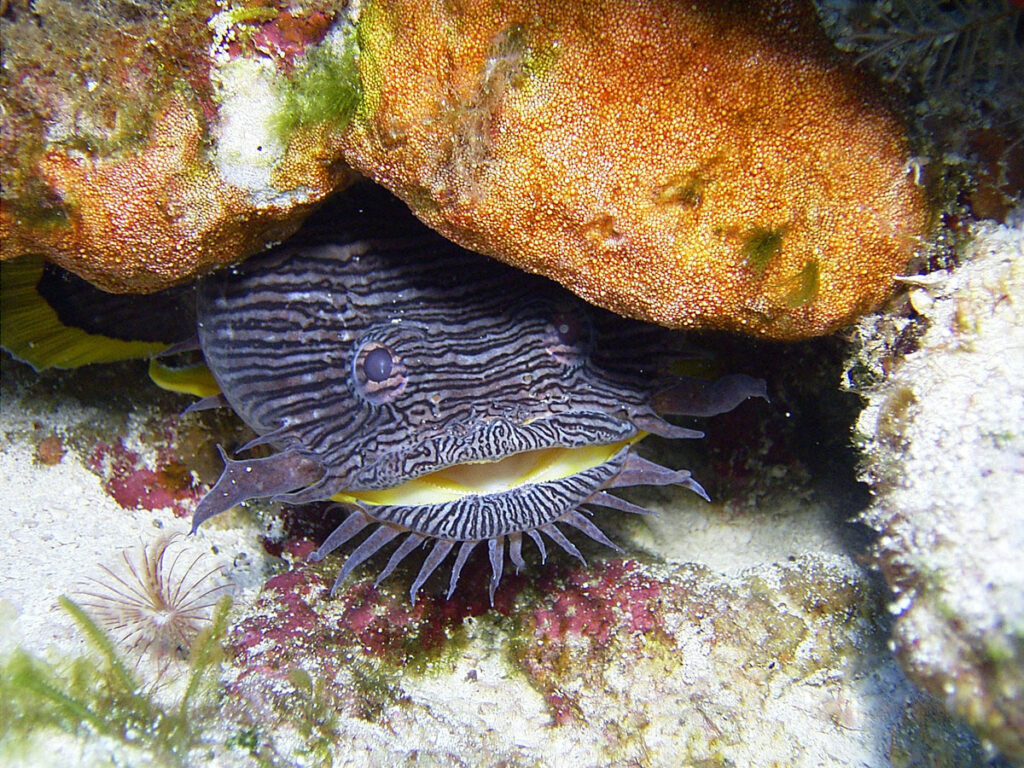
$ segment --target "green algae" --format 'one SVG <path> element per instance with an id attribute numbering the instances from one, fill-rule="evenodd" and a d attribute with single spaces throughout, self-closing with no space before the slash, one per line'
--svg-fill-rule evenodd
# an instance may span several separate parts
<path id="1" fill-rule="evenodd" d="M 746 583 L 744 591 L 735 595 L 729 587 L 717 587 L 713 589 L 712 604 L 720 606 L 712 620 L 715 633 L 720 642 L 727 642 L 731 645 L 751 649 L 754 662 L 764 669 L 775 671 L 777 664 L 781 670 L 789 672 L 795 668 L 802 670 L 806 663 L 798 652 L 808 637 L 811 628 L 802 617 L 787 610 L 779 610 L 777 591 L 760 577 L 754 576 Z"/>
<path id="2" fill-rule="evenodd" d="M 241 23 L 252 22 L 266 22 L 275 20 L 280 14 L 280 10 L 272 7 L 245 7 L 233 9 L 227 12 L 227 17 L 232 25 Z"/>
<path id="3" fill-rule="evenodd" d="M 314 680 L 304 669 L 292 668 L 288 673 L 288 680 L 294 686 L 295 694 L 292 700 L 291 719 L 303 741 L 302 754 L 313 765 L 331 766 L 332 762 L 332 747 L 336 743 L 340 708 L 331 682 L 319 676 Z"/>
<path id="4" fill-rule="evenodd" d="M 774 229 L 756 225 L 744 238 L 743 244 L 741 249 L 746 265 L 759 276 L 763 275 L 770 264 L 780 256 L 783 243 L 784 227 Z"/>
<path id="5" fill-rule="evenodd" d="M 332 130 L 343 130 L 358 110 L 363 97 L 363 91 L 359 73 L 359 46 L 355 29 L 351 28 L 344 34 L 342 50 L 338 53 L 327 39 L 307 49 L 305 61 L 287 81 L 281 93 L 281 104 L 274 118 L 274 127 L 284 144 L 297 129 L 325 125 Z"/>
<path id="6" fill-rule="evenodd" d="M 425 217 L 437 214 L 440 210 L 440 205 L 429 188 L 419 184 L 411 184 L 405 191 L 405 197 L 411 209 L 415 210 Z"/>
<path id="7" fill-rule="evenodd" d="M 492 74 L 493 79 L 502 81 L 496 90 L 503 94 L 506 90 L 527 87 L 553 69 L 562 56 L 562 52 L 557 45 L 541 43 L 540 30 L 535 25 L 511 24 L 497 37 L 488 57 L 488 69 Z"/>
<path id="8" fill-rule="evenodd" d="M 264 740 L 261 729 L 256 727 L 241 729 L 234 735 L 228 738 L 225 743 L 228 747 L 246 752 L 250 757 L 257 758 L 260 756 L 260 747 Z"/>
<path id="9" fill-rule="evenodd" d="M 817 259 L 810 259 L 797 274 L 785 281 L 785 285 L 789 287 L 784 299 L 785 305 L 790 308 L 796 308 L 804 306 L 812 302 L 818 293 L 820 285 L 820 266 Z"/>
<path id="10" fill-rule="evenodd" d="M 69 201 L 60 199 L 39 176 L 23 173 L 28 170 L 22 168 L 20 172 L 12 172 L 0 171 L 0 179 L 11 182 L 14 193 L 10 198 L 4 197 L 5 206 L 9 206 L 14 217 L 31 226 L 44 231 L 65 228 L 68 224 L 73 210 Z M 38 147 L 37 152 L 41 154 L 42 148 Z"/>
<path id="11" fill-rule="evenodd" d="M 58 730 L 77 736 L 105 736 L 111 743 L 133 748 L 160 765 L 189 765 L 189 752 L 199 744 L 215 703 L 209 684 L 219 670 L 223 655 L 221 642 L 225 634 L 230 600 L 226 597 L 218 604 L 210 624 L 200 633 L 191 649 L 183 692 L 174 701 L 160 702 L 154 686 L 147 685 L 131 670 L 112 639 L 81 607 L 67 597 L 59 598 L 60 606 L 68 613 L 95 653 L 55 663 L 41 660 L 18 648 L 0 664 L 0 709 L 4 750 L 23 748 L 42 731 Z"/>
<path id="12" fill-rule="evenodd" d="M 400 683 L 403 667 L 380 662 L 368 661 L 364 663 L 354 663 L 347 669 L 350 674 L 349 682 L 356 696 L 354 715 L 368 722 L 377 722 L 390 706 L 401 700 L 405 695 Z"/>
<path id="13" fill-rule="evenodd" d="M 563 51 L 555 44 L 542 45 L 536 42 L 527 47 L 523 62 L 523 71 L 526 76 L 525 84 L 527 85 L 541 78 L 554 69 L 562 57 Z"/>
<path id="14" fill-rule="evenodd" d="M 710 182 L 709 178 L 699 170 L 692 170 L 672 177 L 656 190 L 654 198 L 656 203 L 664 205 L 668 204 L 680 206 L 684 208 L 696 208 L 700 206 Z"/>

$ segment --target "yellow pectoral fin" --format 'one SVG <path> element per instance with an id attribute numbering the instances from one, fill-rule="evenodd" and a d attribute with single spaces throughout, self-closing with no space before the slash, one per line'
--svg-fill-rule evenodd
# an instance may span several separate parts
<path id="1" fill-rule="evenodd" d="M 167 390 L 201 397 L 209 397 L 221 393 L 220 388 L 207 366 L 201 363 L 184 367 L 173 367 L 165 365 L 154 358 L 149 363 L 149 376 L 157 386 Z"/>
<path id="2" fill-rule="evenodd" d="M 132 359 L 145 359 L 166 349 L 168 344 L 161 342 L 126 341 L 89 333 L 81 329 L 65 325 L 60 320 L 57 313 L 39 294 L 37 287 L 43 273 L 44 261 L 38 257 L 21 257 L 0 263 L 0 344 L 18 359 L 30 365 L 38 371 L 53 367 L 72 368 L 94 363 L 107 363 Z"/>

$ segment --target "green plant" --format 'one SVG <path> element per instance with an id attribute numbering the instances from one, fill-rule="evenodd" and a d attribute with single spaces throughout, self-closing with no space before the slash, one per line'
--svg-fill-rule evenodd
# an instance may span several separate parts
<path id="1" fill-rule="evenodd" d="M 295 689 L 294 703 L 295 725 L 305 745 L 304 751 L 312 765 L 332 765 L 332 748 L 336 740 L 336 731 L 338 724 L 338 703 L 329 683 L 322 678 L 313 679 L 305 670 L 296 667 L 288 671 L 288 679 Z"/>
<path id="2" fill-rule="evenodd" d="M 305 60 L 283 87 L 279 110 L 275 117 L 275 127 L 285 144 L 293 132 L 301 127 L 311 128 L 323 124 L 331 130 L 343 130 L 358 108 L 362 95 L 362 85 L 359 77 L 356 36 L 354 30 L 345 34 L 342 50 L 338 51 L 326 40 L 307 50 Z"/>
<path id="3" fill-rule="evenodd" d="M 208 624 L 195 637 L 188 660 L 188 668 L 178 695 L 161 700 L 153 686 L 146 686 L 129 666 L 109 635 L 77 603 L 64 596 L 58 601 L 88 641 L 94 653 L 60 664 L 37 659 L 19 648 L 0 665 L 0 734 L 7 745 L 46 729 L 58 729 L 77 736 L 94 735 L 108 738 L 112 748 L 127 747 L 145 755 L 145 760 L 159 765 L 187 765 L 190 752 L 202 743 L 207 714 L 215 707 L 211 690 L 223 656 L 221 642 L 226 630 L 230 598 L 225 597 L 218 603 Z"/>

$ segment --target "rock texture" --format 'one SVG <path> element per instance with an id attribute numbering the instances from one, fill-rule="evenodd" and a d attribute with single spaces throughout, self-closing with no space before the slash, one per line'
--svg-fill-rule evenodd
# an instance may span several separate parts
<path id="1" fill-rule="evenodd" d="M 305 84 L 323 79 L 324 73 L 302 55 L 309 45 L 344 51 L 333 3 L 309 3 L 293 11 L 264 8 L 222 8 L 205 0 L 190 5 L 161 1 L 81 3 L 47 0 L 32 4 L 4 3 L 0 111 L 0 162 L 4 193 L 0 202 L 0 256 L 6 259 L 27 253 L 41 254 L 107 290 L 142 293 L 162 288 L 250 254 L 291 234 L 314 205 L 351 176 L 345 165 L 337 163 L 337 132 L 350 114 L 344 102 L 332 103 L 328 114 L 307 121 L 308 102 L 295 103 Z"/>
<path id="2" fill-rule="evenodd" d="M 103 657 L 54 602 L 61 593 L 80 598 L 83 579 L 124 572 L 123 547 L 133 552 L 170 532 L 185 532 L 197 495 L 217 476 L 215 444 L 235 448 L 253 436 L 226 412 L 181 413 L 188 401 L 146 385 L 145 365 L 121 364 L 39 373 L 3 357 L 0 471 L 0 517 L 14 544 L 0 561 L 0 758 L 7 765 L 167 764 L 413 766 L 725 766 L 982 767 L 988 759 L 980 744 L 933 699 L 907 681 L 886 645 L 889 630 L 884 589 L 856 560 L 865 544 L 844 520 L 866 495 L 855 483 L 847 442 L 855 398 L 836 391 L 839 342 L 827 339 L 794 347 L 722 346 L 723 365 L 733 369 L 743 362 L 772 381 L 772 404 L 750 402 L 707 423 L 708 439 L 683 446 L 649 437 L 641 448 L 662 463 L 691 466 L 710 491 L 711 505 L 680 488 L 640 488 L 630 499 L 660 512 L 657 518 L 605 513 L 600 522 L 625 553 L 578 541 L 589 564 L 552 552 L 545 564 L 530 545 L 522 574 L 507 573 L 491 607 L 486 593 L 490 567 L 484 551 L 467 561 L 459 591 L 448 601 L 442 574 L 429 581 L 414 607 L 407 595 L 420 561 L 407 562 L 377 589 L 372 584 L 388 553 L 354 572 L 333 599 L 327 593 L 339 567 L 336 557 L 312 566 L 304 560 L 345 513 L 321 504 L 292 508 L 255 502 L 209 521 L 187 544 L 182 570 L 199 554 L 213 556 L 238 590 L 223 642 L 227 651 L 187 702 L 183 698 L 196 661 L 178 657 L 160 680 L 115 636 L 113 641 L 143 683 L 137 691 L 115 686 Z M 11 679 L 29 656 L 54 690 L 71 690 L 97 717 L 102 733 Z"/>
<path id="3" fill-rule="evenodd" d="M 5 5 L 0 155 L 3 161 L 0 249 L 3 258 L 37 252 L 111 291 L 149 292 L 240 258 L 291 234 L 312 207 L 352 176 L 351 166 L 400 194 L 423 220 L 463 245 L 558 280 L 585 299 L 623 314 L 675 327 L 726 329 L 791 340 L 829 332 L 884 300 L 926 231 L 928 216 L 901 119 L 882 86 L 831 47 L 808 0 L 729 2 L 702 7 L 661 0 L 576 4 L 545 0 L 449 5 L 421 0 L 263 5 L 159 2 L 77 4 L 62 0 Z"/>
<path id="4" fill-rule="evenodd" d="M 453 240 L 528 270 L 547 274 L 588 300 L 617 312 L 674 327 L 713 327 L 790 340 L 829 332 L 884 299 L 925 233 L 927 216 L 922 189 L 917 186 L 902 122 L 878 81 L 852 68 L 823 35 L 810 2 L 689 4 L 662 2 L 572 4 L 550 0 L 463 3 L 455 13 L 447 5 L 420 0 L 382 0 L 366 7 L 359 21 L 360 75 L 365 97 L 345 141 L 345 159 L 404 198 L 421 218 Z"/>
<path id="5" fill-rule="evenodd" d="M 912 283 L 911 299 L 927 327 L 915 351 L 904 358 L 873 394 L 857 425 L 867 441 L 866 475 L 878 498 L 863 518 L 880 533 L 874 559 L 895 593 L 893 646 L 908 675 L 1007 755 L 1024 761 L 1024 486 L 1024 235 L 1019 214 L 1016 226 L 978 225 L 962 266 L 950 273 L 934 273 Z"/>

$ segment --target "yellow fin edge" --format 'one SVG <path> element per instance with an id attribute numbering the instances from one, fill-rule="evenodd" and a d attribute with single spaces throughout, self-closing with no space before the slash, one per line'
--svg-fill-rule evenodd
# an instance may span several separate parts
<path id="1" fill-rule="evenodd" d="M 174 367 L 163 364 L 156 359 L 150 359 L 148 374 L 155 384 L 163 389 L 175 392 L 192 395 L 202 398 L 219 394 L 221 390 L 209 369 L 203 363 L 182 367 Z"/>
<path id="2" fill-rule="evenodd" d="M 158 342 L 132 342 L 108 338 L 62 324 L 56 312 L 45 302 L 36 289 L 43 272 L 44 260 L 40 257 L 29 256 L 0 262 L 0 344 L 16 358 L 40 371 L 50 368 L 73 368 L 95 363 L 107 363 L 133 359 L 145 359 L 166 349 L 168 345 Z"/>

